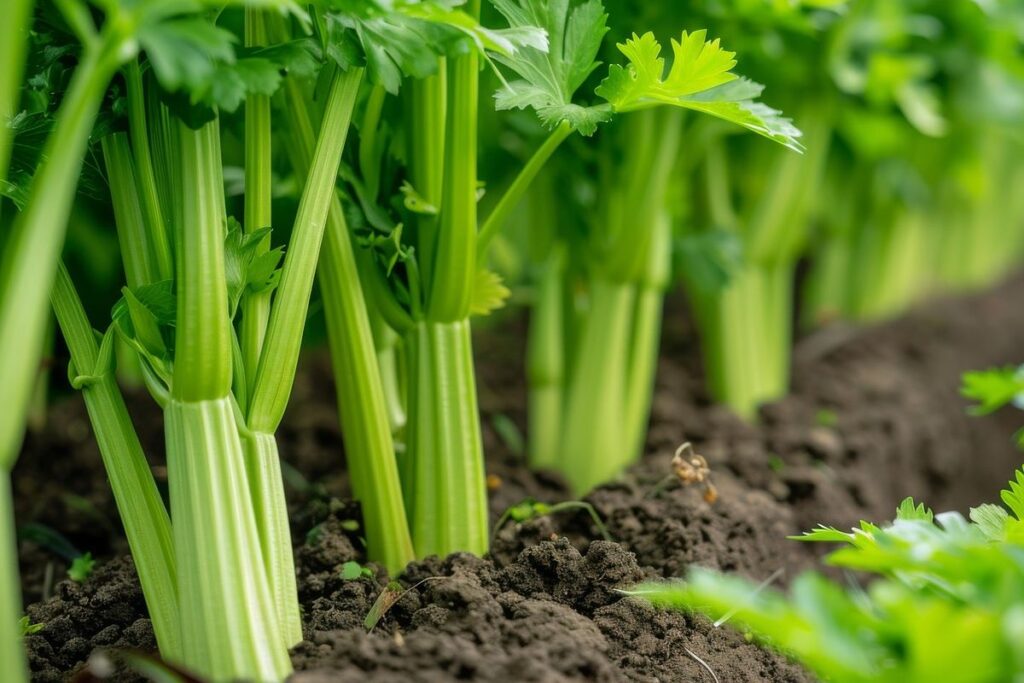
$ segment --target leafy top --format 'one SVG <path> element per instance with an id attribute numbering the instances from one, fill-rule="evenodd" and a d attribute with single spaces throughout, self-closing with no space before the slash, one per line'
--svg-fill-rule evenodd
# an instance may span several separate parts
<path id="1" fill-rule="evenodd" d="M 599 0 L 588 0 L 571 7 L 569 0 L 493 0 L 512 27 L 539 25 L 548 33 L 550 49 L 525 48 L 512 55 L 498 56 L 496 60 L 516 73 L 520 78 L 505 85 L 496 95 L 497 109 L 532 108 L 549 128 L 565 121 L 583 135 L 591 135 L 599 124 L 613 115 L 662 105 L 675 106 L 695 110 L 729 121 L 800 152 L 799 131 L 777 111 L 755 101 L 764 88 L 731 72 L 736 63 L 734 53 L 723 49 L 718 39 L 707 41 L 707 31 L 683 32 L 679 40 L 672 40 L 673 61 L 667 75 L 660 45 L 652 32 L 634 36 L 617 46 L 627 60 L 627 65 L 610 65 L 607 75 L 594 92 L 607 103 L 583 107 L 572 102 L 575 93 L 600 64 L 596 59 L 603 36 L 608 32 L 607 17 Z"/>
<path id="2" fill-rule="evenodd" d="M 730 72 L 735 65 L 734 54 L 721 48 L 719 40 L 706 41 L 706 29 L 691 33 L 683 32 L 679 41 L 672 40 L 674 59 L 667 76 L 660 45 L 652 33 L 636 35 L 616 47 L 627 57 L 628 65 L 612 65 L 606 78 L 595 92 L 607 100 L 617 112 L 633 111 L 660 105 L 669 105 L 702 112 L 739 125 L 796 151 L 803 151 L 799 141 L 800 131 L 777 111 L 755 100 L 764 87 Z"/>
<path id="3" fill-rule="evenodd" d="M 345 70 L 354 66 L 365 66 L 371 79 L 393 94 L 397 93 L 403 76 L 422 78 L 435 73 L 439 57 L 468 49 L 486 50 L 498 55 L 512 55 L 521 49 L 547 50 L 547 41 L 544 32 L 535 26 L 525 25 L 496 30 L 483 27 L 473 17 L 461 10 L 462 0 L 333 0 L 331 4 L 336 11 L 327 14 L 319 27 L 326 54 Z"/>
<path id="4" fill-rule="evenodd" d="M 564 121 L 584 135 L 593 134 L 598 123 L 609 119 L 612 113 L 607 107 L 585 107 L 572 103 L 574 94 L 600 64 L 596 59 L 603 37 L 607 31 L 607 17 L 600 0 L 588 0 L 570 8 L 569 0 L 494 0 L 494 4 L 513 28 L 539 26 L 547 32 L 549 44 L 546 50 L 532 45 L 513 54 L 495 55 L 495 60 L 515 72 L 520 78 L 505 85 L 496 95 L 496 105 L 499 110 L 533 108 L 545 124 L 552 127 Z"/>

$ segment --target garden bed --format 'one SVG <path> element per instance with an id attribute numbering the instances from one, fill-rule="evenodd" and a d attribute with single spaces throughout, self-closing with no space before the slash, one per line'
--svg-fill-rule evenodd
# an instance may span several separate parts
<path id="1" fill-rule="evenodd" d="M 819 549 L 785 540 L 785 536 L 820 523 L 849 527 L 860 518 L 889 519 L 900 498 L 912 494 L 943 510 L 991 500 L 1021 459 L 1012 444 L 1015 414 L 970 419 L 956 389 L 963 370 L 1019 362 L 1024 344 L 1024 279 L 1017 278 L 991 293 L 921 308 L 901 321 L 867 330 L 827 328 L 796 344 L 793 396 L 763 410 L 759 426 L 748 426 L 711 403 L 704 394 L 692 329 L 682 311 L 668 311 L 646 458 L 620 479 L 587 495 L 616 543 L 606 542 L 584 512 L 567 512 L 507 525 L 498 532 L 491 559 L 455 556 L 412 564 L 401 580 L 410 589 L 367 634 L 362 623 L 387 580 L 382 573 L 349 580 L 339 574 L 344 562 L 362 561 L 357 508 L 345 500 L 346 481 L 327 358 L 311 356 L 298 380 L 280 440 L 281 455 L 300 475 L 289 478 L 306 640 L 292 652 L 298 680 L 522 680 L 703 680 L 738 681 L 803 681 L 811 676 L 727 628 L 715 628 L 706 618 L 658 611 L 614 591 L 646 578 L 680 576 L 691 563 L 732 571 L 760 580 L 781 571 L 780 583 L 812 564 Z M 68 565 L 49 547 L 23 541 L 20 556 L 27 615 L 43 629 L 26 638 L 34 680 L 63 680 L 99 647 L 152 649 L 154 645 L 142 598 L 83 407 L 77 398 L 56 405 L 45 433 L 30 435 L 14 476 L 18 524 L 34 523 L 58 531 L 78 549 L 100 558 L 96 574 L 83 585 L 62 580 Z M 511 423 L 523 429 L 525 398 L 521 357 L 523 323 L 511 319 L 479 335 L 476 349 L 488 464 L 492 519 L 527 496 L 554 503 L 568 495 L 557 476 L 526 473 Z M 663 485 L 674 450 L 686 440 L 708 459 L 719 494 L 715 504 L 704 503 L 701 490 Z M 158 410 L 142 396 L 130 401 L 139 432 L 158 469 L 163 447 Z"/>

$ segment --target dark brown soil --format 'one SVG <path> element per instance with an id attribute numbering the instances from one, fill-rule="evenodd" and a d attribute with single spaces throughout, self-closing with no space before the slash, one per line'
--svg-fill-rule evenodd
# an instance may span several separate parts
<path id="1" fill-rule="evenodd" d="M 362 621 L 388 580 L 379 570 L 374 578 L 341 580 L 338 568 L 348 560 L 362 561 L 357 507 L 345 499 L 344 465 L 326 360 L 308 357 L 281 435 L 281 454 L 296 472 L 290 479 L 301 600 L 305 611 L 306 641 L 294 650 L 296 681 L 560 681 L 564 680 L 713 681 L 702 660 L 724 681 L 808 681 L 808 674 L 726 628 L 715 628 L 704 618 L 654 610 L 614 591 L 644 578 L 681 575 L 691 563 L 737 572 L 760 580 L 782 569 L 783 579 L 814 563 L 813 548 L 784 539 L 819 522 L 848 527 L 861 518 L 886 519 L 903 496 L 914 495 L 943 510 L 991 500 L 1021 459 L 1010 440 L 1021 416 L 1011 411 L 984 419 L 969 418 L 956 390 L 962 370 L 1019 362 L 1024 344 L 1024 278 L 988 294 L 927 307 L 899 322 L 868 330 L 829 329 L 797 343 L 793 396 L 764 409 L 759 425 L 749 426 L 709 402 L 703 391 L 695 343 L 682 311 L 668 311 L 647 456 L 620 479 L 587 495 L 617 543 L 606 543 L 583 512 L 567 512 L 506 526 L 497 535 L 491 559 L 456 556 L 410 564 L 401 581 L 409 590 L 368 634 Z M 23 586 L 30 618 L 45 627 L 27 639 L 35 681 L 64 680 L 80 667 L 96 647 L 151 649 L 152 635 L 130 559 L 120 558 L 126 547 L 82 407 L 76 398 L 55 407 L 45 434 L 30 438 L 15 474 L 18 521 L 58 531 L 78 550 L 89 551 L 102 560 L 95 575 L 83 585 L 64 580 L 67 564 L 50 542 L 22 541 Z M 528 496 L 552 502 L 566 497 L 558 476 L 526 472 L 511 424 L 523 429 L 525 398 L 521 364 L 522 322 L 511 320 L 481 334 L 477 345 L 481 405 L 492 480 L 492 517 Z M 698 490 L 663 485 L 674 448 L 687 439 L 709 460 L 720 497 L 710 506 Z M 162 448 L 159 412 L 141 398 L 130 403 L 159 477 Z"/>

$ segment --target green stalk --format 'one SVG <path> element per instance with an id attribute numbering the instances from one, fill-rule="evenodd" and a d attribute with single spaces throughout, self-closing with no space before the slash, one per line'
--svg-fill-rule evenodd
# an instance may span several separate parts
<path id="1" fill-rule="evenodd" d="M 46 304 L 63 241 L 89 134 L 106 88 L 122 57 L 124 39 L 112 30 L 105 33 L 100 43 L 85 49 L 58 114 L 54 130 L 48 138 L 41 155 L 42 161 L 34 176 L 25 209 L 15 220 L 6 242 L 0 268 L 0 330 L 19 330 L 18 334 L 0 334 L 0 375 L 5 379 L 4 386 L 7 409 L 0 414 L 0 471 L 10 471 L 18 452 L 35 377 L 48 313 Z"/>
<path id="2" fill-rule="evenodd" d="M 178 123 L 179 152 L 182 175 L 181 211 L 183 219 L 178 227 L 177 278 L 178 300 L 175 360 L 172 395 L 182 401 L 202 401 L 229 396 L 231 384 L 231 339 L 224 265 L 225 220 L 218 122 L 214 120 L 194 132 L 182 122 Z"/>
<path id="3" fill-rule="evenodd" d="M 11 479 L 10 472 L 5 470 L 0 473 L 0 603 L 3 607 L 0 617 L 0 674 L 6 682 L 19 683 L 29 680 L 21 628 L 19 622 L 22 610 L 21 585 L 19 577 L 18 556 Z"/>
<path id="4" fill-rule="evenodd" d="M 404 336 L 409 362 L 409 422 L 407 430 L 408 450 L 404 460 L 406 476 L 402 478 L 407 507 L 411 515 L 414 544 L 420 556 L 444 555 L 459 551 L 481 555 L 487 551 L 489 541 L 486 491 L 469 322 L 462 320 L 452 323 L 420 322 Z"/>
<path id="5" fill-rule="evenodd" d="M 163 279 L 152 248 L 150 238 L 154 231 L 148 229 L 144 218 L 132 155 L 127 134 L 116 132 L 102 139 L 101 144 L 111 195 L 119 244 L 128 286 L 133 288 Z"/>
<path id="6" fill-rule="evenodd" d="M 260 539 L 249 497 L 244 457 L 231 397 L 184 401 L 172 396 L 164 410 L 175 551 L 178 559 L 178 593 L 180 597 L 183 664 L 199 675 L 215 680 L 279 681 L 291 672 L 287 650 L 281 637 L 260 550 Z"/>
<path id="7" fill-rule="evenodd" d="M 247 94 L 245 108 L 245 159 L 244 230 L 249 233 L 271 226 L 272 214 L 272 139 L 270 97 L 265 95 Z M 266 292 L 245 295 L 241 303 L 240 344 L 247 388 L 254 387 L 270 314 L 272 292 Z M 257 8 L 247 7 L 245 11 L 245 46 L 250 47 L 265 45 L 267 40 L 262 13 Z M 270 248 L 269 234 L 257 247 L 257 254 L 266 253 Z"/>
<path id="8" fill-rule="evenodd" d="M 319 280 L 324 303 L 332 365 L 338 393 L 338 407 L 353 494 L 361 503 L 366 534 L 368 557 L 384 565 L 392 575 L 399 574 L 415 556 L 402 491 L 381 371 L 348 229 L 340 203 L 336 199 L 332 204 L 319 272 Z"/>
<path id="9" fill-rule="evenodd" d="M 407 450 L 403 459 L 403 490 L 410 515 L 414 547 L 420 556 L 464 551 L 482 555 L 488 548 L 488 522 L 482 451 L 470 334 L 469 315 L 477 264 L 477 139 L 479 75 L 479 56 L 474 51 L 451 59 L 448 70 L 442 198 L 432 259 L 423 261 L 423 279 L 411 274 L 410 283 L 423 282 L 426 295 L 425 313 L 420 317 L 414 295 L 411 309 L 417 321 L 405 334 L 405 347 L 408 358 L 408 403 Z M 471 0 L 466 10 L 472 17 L 479 14 L 479 1 Z M 438 171 L 431 157 L 429 170 Z M 414 143 L 413 156 L 421 149 Z"/>
<path id="10" fill-rule="evenodd" d="M 251 470 L 261 536 L 274 542 L 263 545 L 270 583 L 286 643 L 289 647 L 301 641 L 302 635 L 286 506 L 277 448 L 273 435 L 280 423 L 292 390 L 311 293 L 329 209 L 334 199 L 337 174 L 362 76 L 361 68 L 334 74 L 305 187 L 301 197 L 289 246 L 266 332 L 249 408 L 248 424 L 253 433 L 251 455 L 256 464 Z"/>
<path id="11" fill-rule="evenodd" d="M 154 274 L 150 282 L 172 279 L 174 274 L 174 264 L 170 241 L 170 234 L 162 211 L 150 143 L 141 70 L 137 57 L 127 63 L 124 70 L 127 94 L 129 126 L 137 183 L 132 188 L 136 186 L 141 207 L 149 233 L 150 250 L 154 261 Z"/>
<path id="12" fill-rule="evenodd" d="M 274 433 L 283 415 L 292 389 L 310 297 L 328 212 L 334 197 L 337 174 L 362 76 L 361 68 L 335 74 L 327 100 L 318 138 L 301 199 L 268 326 L 249 411 L 249 427 L 255 431 Z"/>
<path id="13" fill-rule="evenodd" d="M 425 281 L 429 291 L 426 308 L 428 319 L 439 322 L 458 322 L 469 317 L 470 302 L 476 270 L 477 204 L 477 138 L 479 83 L 479 59 L 475 51 L 452 59 L 449 68 L 449 79 L 442 201 L 433 271 Z"/>
<path id="14" fill-rule="evenodd" d="M 549 136 L 521 170 L 511 185 L 488 216 L 480 230 L 477 240 L 477 256 L 481 261 L 491 241 L 498 233 L 511 212 L 518 204 L 540 171 L 553 154 L 572 132 L 571 126 L 566 122 L 562 122 Z"/>
<path id="15" fill-rule="evenodd" d="M 623 418 L 625 431 L 624 454 L 631 461 L 642 454 L 646 437 L 660 345 L 664 295 L 670 280 L 671 262 L 671 219 L 666 209 L 662 208 L 652 219 L 652 236 L 648 257 L 648 266 L 646 277 L 637 285 L 629 366 L 626 376 L 626 388 Z"/>
<path id="16" fill-rule="evenodd" d="M 590 307 L 583 322 L 565 401 L 561 465 L 575 495 L 583 495 L 594 486 L 614 478 L 631 458 L 627 452 L 626 431 L 623 427 L 624 409 L 635 296 L 633 287 L 628 284 L 598 280 L 590 287 Z"/>
<path id="17" fill-rule="evenodd" d="M 401 571 L 414 556 L 399 480 L 394 447 L 370 322 L 355 256 L 341 204 L 336 194 L 330 204 L 318 271 L 327 325 L 332 364 L 338 393 L 338 408 L 354 496 L 362 505 L 369 557 L 383 564 L 393 574 Z M 295 172 L 308 175 L 314 152 L 314 136 L 311 118 L 300 88 L 288 78 L 284 87 L 290 137 L 288 148 Z"/>
<path id="18" fill-rule="evenodd" d="M 407 422 L 405 394 L 402 379 L 403 374 L 401 360 L 400 337 L 383 319 L 374 309 L 369 315 L 374 338 L 376 351 L 392 433 L 397 436 L 402 433 Z"/>
<path id="19" fill-rule="evenodd" d="M 565 309 L 565 249 L 556 249 L 544 266 L 537 289 L 537 297 L 532 306 L 527 343 L 527 374 L 529 389 L 529 454 L 531 466 L 535 468 L 558 468 L 560 458 L 560 442 L 564 427 L 562 413 L 566 378 L 564 326 Z"/>
<path id="20" fill-rule="evenodd" d="M 26 55 L 26 48 L 31 22 L 33 0 L 10 0 L 6 4 L 6 10 L 3 22 L 0 22 L 0 78 L 0 180 L 6 180 L 11 151 L 12 135 L 8 123 L 18 111 L 19 94 Z"/>
<path id="21" fill-rule="evenodd" d="M 149 137 L 153 171 L 160 205 L 166 209 L 163 215 L 170 236 L 176 235 L 175 226 L 179 223 L 180 205 L 180 173 L 177 149 L 177 126 L 167 106 L 159 98 L 160 89 L 156 84 L 155 79 L 150 72 L 150 85 L 145 89 L 147 96 L 146 120 Z"/>
<path id="22" fill-rule="evenodd" d="M 51 298 L 53 307 L 72 358 L 71 379 L 81 390 L 136 567 L 161 655 L 170 661 L 179 661 L 182 655 L 176 577 L 176 568 L 170 520 L 112 371 L 112 332 L 105 338 L 103 346 L 97 346 L 96 337 L 65 267 L 60 263 Z"/>
<path id="23" fill-rule="evenodd" d="M 729 406 L 745 419 L 755 418 L 758 405 L 783 395 L 787 389 L 792 283 L 791 267 L 786 264 L 762 266 L 749 264 L 734 275 L 727 286 L 716 292 L 700 295 L 703 300 L 698 305 L 706 372 L 710 389 L 715 398 Z"/>
<path id="24" fill-rule="evenodd" d="M 414 79 L 409 84 L 409 118 L 417 123 L 409 132 L 411 143 L 409 166 L 410 177 L 415 188 L 426 201 L 436 207 L 441 207 L 445 160 L 448 78 L 446 60 L 442 58 L 439 62 L 438 74 L 422 79 Z M 434 215 L 420 215 L 415 222 L 417 251 L 424 281 L 429 282 L 432 277 L 438 238 L 438 217 Z"/>
<path id="25" fill-rule="evenodd" d="M 248 432 L 245 441 L 247 471 L 250 491 L 262 554 L 278 624 L 285 646 L 289 648 L 302 641 L 301 611 L 299 606 L 290 527 L 277 441 L 273 433 Z"/>
<path id="26" fill-rule="evenodd" d="M 178 245 L 176 353 L 171 396 L 165 407 L 168 470 L 181 612 L 183 663 L 198 674 L 215 680 L 246 679 L 275 682 L 290 672 L 290 661 L 279 627 L 261 551 L 233 398 L 229 395 L 232 382 L 232 337 L 224 269 L 224 243 L 225 221 L 218 124 L 216 119 L 195 132 L 179 122 L 178 132 L 182 173 L 181 220 L 178 224 Z"/>

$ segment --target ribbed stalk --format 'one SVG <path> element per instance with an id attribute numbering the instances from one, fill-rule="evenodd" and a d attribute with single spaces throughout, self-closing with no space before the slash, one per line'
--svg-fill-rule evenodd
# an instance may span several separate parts
<path id="1" fill-rule="evenodd" d="M 144 218 L 132 154 L 127 133 L 116 132 L 102 139 L 101 145 L 108 178 L 119 244 L 128 287 L 136 287 L 162 279 L 150 242 L 151 233 Z"/>
<path id="2" fill-rule="evenodd" d="M 554 153 L 573 131 L 568 122 L 562 122 L 548 137 L 532 156 L 528 162 L 521 170 L 511 185 L 505 192 L 484 223 L 480 230 L 477 242 L 478 257 L 482 258 L 491 241 L 498 233 L 511 212 L 519 203 L 539 172 Z"/>
<path id="3" fill-rule="evenodd" d="M 141 70 L 138 59 L 132 59 L 125 65 L 124 74 L 126 83 L 131 150 L 134 154 L 138 197 L 149 233 L 149 243 L 154 265 L 154 274 L 150 282 L 171 279 L 175 273 L 170 233 L 160 203 L 153 157 L 151 152 Z M 112 192 L 115 184 L 111 178 Z"/>
<path id="4" fill-rule="evenodd" d="M 245 106 L 245 159 L 244 230 L 248 233 L 271 226 L 272 210 L 272 141 L 270 96 L 258 94 L 247 94 Z M 241 302 L 240 345 L 247 386 L 250 392 L 255 384 L 258 367 L 270 315 L 271 291 L 245 295 Z M 258 8 L 248 7 L 245 11 L 245 46 L 250 47 L 265 45 L 267 40 L 262 14 Z M 271 241 L 269 234 L 257 247 L 257 255 L 269 251 Z"/>
<path id="5" fill-rule="evenodd" d="M 638 288 L 635 295 L 633 330 L 629 360 L 629 368 L 626 375 L 626 387 L 623 418 L 625 456 L 632 462 L 642 455 L 647 432 L 659 352 L 664 299 L 665 295 L 663 288 L 645 285 Z"/>
<path id="6" fill-rule="evenodd" d="M 564 318 L 565 314 L 564 253 L 556 253 L 551 256 L 542 273 L 537 289 L 537 296 L 532 306 L 527 345 L 527 374 L 529 390 L 529 429 L 528 433 L 530 465 L 536 468 L 559 468 L 560 444 L 564 428 L 562 412 L 566 379 Z"/>
<path id="7" fill-rule="evenodd" d="M 571 368 L 572 378 L 565 399 L 561 467 L 575 495 L 582 495 L 594 486 L 617 476 L 629 459 L 623 421 L 635 296 L 632 285 L 598 280 L 590 288 L 590 303 L 576 347 L 577 355 Z"/>
<path id="8" fill-rule="evenodd" d="M 302 640 L 302 628 L 300 608 L 298 603 L 296 577 L 287 504 L 284 495 L 284 485 L 277 442 L 273 434 L 253 432 L 246 435 L 245 442 L 248 479 L 264 563 L 280 632 L 289 648 Z"/>
<path id="9" fill-rule="evenodd" d="M 443 194 L 433 270 L 426 281 L 429 292 L 427 303 L 427 318 L 439 322 L 455 322 L 468 318 L 473 285 L 476 273 L 477 201 L 477 138 L 479 83 L 479 62 L 477 52 L 471 52 L 451 60 L 449 75 Z"/>
<path id="10" fill-rule="evenodd" d="M 412 544 L 402 499 L 394 447 L 370 321 L 348 229 L 340 201 L 335 195 L 330 204 L 318 272 L 328 330 L 332 364 L 339 398 L 338 403 L 343 439 L 355 497 L 362 505 L 369 557 L 383 564 L 393 573 L 400 572 L 413 557 Z M 285 88 L 290 138 L 289 151 L 295 172 L 307 174 L 314 150 L 312 123 L 300 90 L 286 82 Z"/>
<path id="11" fill-rule="evenodd" d="M 335 74 L 326 103 L 319 134 L 299 206 L 266 334 L 249 411 L 249 427 L 255 431 L 273 433 L 282 419 L 294 382 L 302 336 L 328 212 L 334 198 L 337 174 L 362 76 L 361 68 Z"/>
<path id="12" fill-rule="evenodd" d="M 98 348 L 95 335 L 66 269 L 60 264 L 51 297 L 52 305 L 71 356 L 75 375 L 82 377 L 80 385 L 93 430 L 131 550 L 161 654 L 170 661 L 179 661 L 182 655 L 176 577 L 176 568 L 170 520 L 114 376 L 110 347 Z M 114 338 L 108 337 L 103 344 L 110 345 Z"/>
<path id="13" fill-rule="evenodd" d="M 856 234 L 854 255 L 855 265 L 849 272 L 847 313 L 855 320 L 864 321 L 882 320 L 898 315 L 915 303 L 924 289 L 928 273 L 926 260 L 928 253 L 929 228 L 920 212 L 908 208 L 885 213 L 881 220 L 867 224 Z"/>
<path id="14" fill-rule="evenodd" d="M 247 679 L 276 682 L 291 671 L 285 641 L 280 630 L 263 559 L 233 400 L 229 394 L 232 383 L 232 333 L 228 312 L 223 252 L 225 223 L 218 125 L 216 119 L 195 132 L 180 123 L 177 130 L 181 162 L 181 219 L 178 224 L 178 295 L 176 356 L 171 397 L 164 408 L 170 494 L 180 599 L 184 664 L 198 674 L 218 680 Z"/>
<path id="15" fill-rule="evenodd" d="M 338 408 L 353 493 L 362 506 L 369 557 L 385 566 L 394 576 L 414 558 L 413 545 L 402 495 L 402 490 L 380 368 L 350 239 L 340 204 L 336 200 L 332 205 L 319 271 L 332 363 L 338 394 Z"/>
<path id="16" fill-rule="evenodd" d="M 218 120 L 213 120 L 195 132 L 179 121 L 178 132 L 182 176 L 181 203 L 182 221 L 178 227 L 177 292 L 177 320 L 173 395 L 181 401 L 196 401 L 227 397 L 231 386 L 231 333 L 228 311 L 224 256 L 225 217 L 221 168 Z"/>
<path id="17" fill-rule="evenodd" d="M 26 416 L 36 375 L 48 313 L 46 304 L 63 241 L 89 134 L 107 85 L 117 68 L 123 40 L 112 32 L 98 45 L 84 51 L 57 116 L 56 124 L 41 153 L 41 162 L 34 175 L 26 207 L 17 217 L 7 238 L 0 267 L 0 331 L 0 367 L 6 407 L 0 414 L 0 472 L 12 469 L 22 437 Z"/>
<path id="18" fill-rule="evenodd" d="M 0 675 L 5 682 L 22 683 L 28 681 L 28 674 L 20 622 L 22 608 L 14 512 L 10 471 L 0 471 Z"/>
<path id="19" fill-rule="evenodd" d="M 623 456 L 628 464 L 642 456 L 648 425 L 660 345 L 664 295 L 670 280 L 672 225 L 668 210 L 662 207 L 651 212 L 651 232 L 645 277 L 636 285 L 635 298 L 623 413 L 624 447 Z"/>
<path id="20" fill-rule="evenodd" d="M 180 221 L 180 171 L 177 151 L 177 126 L 166 104 L 162 102 L 159 95 L 160 89 L 155 83 L 155 78 L 150 71 L 148 80 L 150 84 L 146 89 L 147 106 L 146 111 L 153 171 L 160 205 L 164 208 L 163 217 L 171 238 L 171 247 L 174 248 L 175 227 Z"/>
<path id="21" fill-rule="evenodd" d="M 195 673 L 217 681 L 240 679 L 259 681 L 281 681 L 290 671 L 290 664 L 273 605 L 260 548 L 260 540 L 251 504 L 244 458 L 231 398 L 183 401 L 173 397 L 164 408 L 168 472 L 175 547 L 178 560 L 178 582 L 182 627 L 183 664 Z"/>
<path id="22" fill-rule="evenodd" d="M 412 520 L 413 542 L 419 556 L 437 555 L 442 557 L 453 552 L 468 552 L 480 555 L 487 551 L 489 534 L 484 469 L 469 322 L 463 320 L 452 323 L 419 322 L 405 337 L 409 366 L 409 419 L 403 481 L 406 504 Z"/>
<path id="23" fill-rule="evenodd" d="M 444 181 L 448 81 L 446 60 L 442 57 L 439 61 L 438 73 L 423 79 L 413 79 L 409 84 L 409 117 L 418 123 L 408 131 L 410 142 L 409 172 L 413 184 L 421 196 L 435 207 L 441 206 Z M 431 281 L 437 248 L 438 220 L 437 215 L 420 215 L 415 222 L 415 242 L 424 281 Z"/>
<path id="24" fill-rule="evenodd" d="M 784 396 L 788 388 L 788 374 L 792 285 L 792 268 L 786 264 L 775 266 L 747 266 L 734 275 L 727 287 L 712 294 L 702 295 L 696 306 L 699 312 L 702 351 L 710 390 L 716 399 L 727 405 L 744 418 L 754 418 L 759 404 Z"/>

